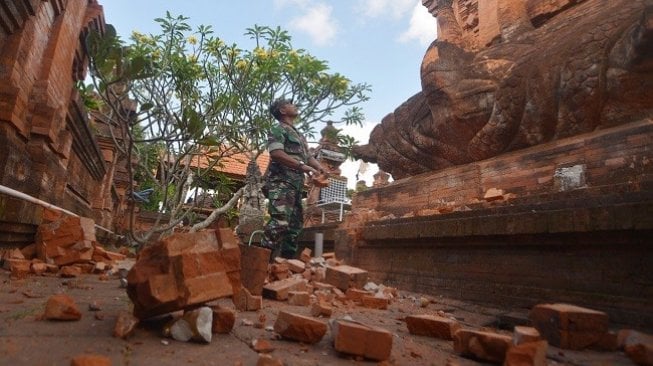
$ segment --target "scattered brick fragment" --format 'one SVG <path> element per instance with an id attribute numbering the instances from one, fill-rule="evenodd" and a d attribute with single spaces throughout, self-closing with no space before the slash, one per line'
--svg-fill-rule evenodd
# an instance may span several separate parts
<path id="1" fill-rule="evenodd" d="M 278 316 L 274 325 L 274 330 L 283 337 L 289 339 L 310 344 L 320 341 L 326 333 L 327 327 L 325 323 L 310 317 L 305 316 L 284 311 L 281 311 Z"/>
<path id="2" fill-rule="evenodd" d="M 306 286 L 306 280 L 302 278 L 295 278 L 290 278 L 270 283 L 264 286 L 263 291 L 263 296 L 275 300 L 287 300 L 290 291 L 305 291 L 307 287 Z"/>
<path id="3" fill-rule="evenodd" d="M 212 332 L 215 334 L 224 334 L 229 333 L 233 329 L 235 322 L 236 315 L 234 311 L 230 309 L 218 306 L 212 307 L 213 315 Z"/>
<path id="4" fill-rule="evenodd" d="M 507 350 L 504 366 L 546 366 L 546 355 L 548 347 L 547 341 L 534 341 L 518 344 L 520 345 L 513 345 Z"/>
<path id="5" fill-rule="evenodd" d="M 114 328 L 113 333 L 113 337 L 125 339 L 129 337 L 134 331 L 139 322 L 138 318 L 134 317 L 130 312 L 125 311 L 121 311 L 118 315 Z"/>
<path id="6" fill-rule="evenodd" d="M 368 272 L 362 269 L 346 265 L 341 265 L 334 267 L 327 267 L 325 282 L 326 282 L 344 291 L 351 287 L 358 288 L 362 288 L 368 280 Z"/>
<path id="7" fill-rule="evenodd" d="M 57 294 L 52 296 L 47 300 L 44 317 L 49 320 L 80 320 L 82 315 L 75 302 L 70 296 L 63 294 Z"/>
<path id="8" fill-rule="evenodd" d="M 512 343 L 512 338 L 506 335 L 485 331 L 481 331 L 464 329 L 460 329 L 455 333 L 453 338 L 454 342 L 454 350 L 458 353 L 464 356 L 472 356 L 482 360 L 500 363 L 504 361 L 508 349 Z"/>
<path id="9" fill-rule="evenodd" d="M 289 305 L 300 306 L 306 306 L 310 305 L 310 297 L 308 292 L 304 291 L 290 291 L 288 294 L 288 303 Z"/>
<path id="10" fill-rule="evenodd" d="M 392 349 L 392 334 L 386 330 L 380 328 L 368 326 L 360 323 L 346 320 L 338 320 L 334 322 L 333 331 L 334 347 L 337 351 L 378 361 L 383 361 L 389 359 Z"/>
<path id="11" fill-rule="evenodd" d="M 513 344 L 518 345 L 525 343 L 538 341 L 542 339 L 540 334 L 538 330 L 532 327 L 524 326 L 515 326 L 513 334 Z"/>
<path id="12" fill-rule="evenodd" d="M 412 315 L 405 318 L 410 333 L 415 335 L 426 336 L 449 340 L 452 340 L 456 331 L 460 329 L 460 324 L 455 320 L 449 318 L 432 315 Z"/>
<path id="13" fill-rule="evenodd" d="M 566 349 L 583 349 L 599 342 L 608 330 L 608 316 L 606 313 L 569 304 L 539 304 L 532 309 L 529 316 L 534 326 L 551 345 Z"/>

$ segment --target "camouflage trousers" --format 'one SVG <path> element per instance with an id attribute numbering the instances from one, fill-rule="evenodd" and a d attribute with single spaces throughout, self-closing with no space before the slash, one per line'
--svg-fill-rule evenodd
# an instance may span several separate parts
<path id="1" fill-rule="evenodd" d="M 297 239 L 301 233 L 303 225 L 302 191 L 293 184 L 286 182 L 268 182 L 267 187 L 268 191 L 267 196 L 269 200 L 268 206 L 269 220 L 265 225 L 262 246 L 267 247 L 273 250 L 273 256 L 277 251 L 282 258 L 294 258 L 298 247 L 297 243 Z"/>

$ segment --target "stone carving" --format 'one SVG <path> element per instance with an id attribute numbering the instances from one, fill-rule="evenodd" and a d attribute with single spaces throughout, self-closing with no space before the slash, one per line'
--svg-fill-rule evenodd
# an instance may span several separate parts
<path id="1" fill-rule="evenodd" d="M 368 162 L 376 163 L 396 179 L 484 159 L 504 153 L 554 140 L 643 119 L 653 117 L 653 0 L 580 1 L 556 0 L 547 8 L 535 0 L 520 1 L 500 0 L 424 0 L 424 4 L 438 19 L 438 39 L 428 48 L 421 67 L 422 90 L 385 117 L 371 132 L 369 145 L 355 147 L 354 155 Z"/>

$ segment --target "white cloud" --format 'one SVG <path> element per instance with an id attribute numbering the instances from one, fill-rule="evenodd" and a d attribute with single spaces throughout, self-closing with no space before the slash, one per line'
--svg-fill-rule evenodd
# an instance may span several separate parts
<path id="1" fill-rule="evenodd" d="M 332 7 L 323 3 L 319 3 L 317 4 L 305 9 L 307 11 L 304 14 L 291 20 L 290 24 L 291 28 L 301 31 L 306 32 L 317 45 L 322 46 L 327 45 L 334 40 L 338 32 L 338 23 L 332 16 Z M 283 0 L 286 1 L 294 1 L 292 0 Z"/>
<path id="2" fill-rule="evenodd" d="M 383 16 L 390 16 L 396 19 L 403 17 L 413 6 L 414 0 L 358 0 L 356 6 L 357 11 L 367 18 L 377 18 Z"/>
<path id="3" fill-rule="evenodd" d="M 399 36 L 399 41 L 404 42 L 408 42 L 416 40 L 423 46 L 427 46 L 437 38 L 437 24 L 436 20 L 421 3 L 419 0 L 418 3 L 414 6 L 409 25 L 409 28 Z"/>

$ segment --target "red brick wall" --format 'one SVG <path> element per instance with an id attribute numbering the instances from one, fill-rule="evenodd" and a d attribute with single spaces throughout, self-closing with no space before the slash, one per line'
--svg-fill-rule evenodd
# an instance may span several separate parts
<path id="1" fill-rule="evenodd" d="M 404 289 L 523 309 L 543 301 L 571 302 L 607 311 L 615 324 L 624 323 L 653 330 L 653 149 L 653 121 L 649 120 L 567 139 L 479 162 L 400 180 L 388 186 L 357 193 L 353 201 L 353 211 L 336 231 L 335 240 L 337 257 L 369 271 L 375 280 Z M 562 191 L 559 179 L 553 176 L 558 168 L 585 165 L 585 183 L 578 188 Z M 488 202 L 482 198 L 490 187 L 505 190 L 504 200 Z"/>
<path id="2" fill-rule="evenodd" d="M 90 127 L 85 111 L 78 108 L 80 101 L 75 89 L 76 79 L 83 76 L 79 66 L 86 64 L 79 37 L 90 27 L 103 27 L 102 8 L 93 0 L 8 0 L 12 2 L 8 8 L 0 8 L 0 12 L 26 9 L 18 20 L 18 25 L 0 27 L 0 160 L 1 184 L 82 215 L 94 218 L 106 225 L 111 226 L 111 215 L 93 210 L 111 210 L 114 206 L 97 196 L 114 198 L 110 192 L 112 174 L 108 173 L 102 152 Z M 21 225 L 36 225 L 40 220 L 33 207 L 22 203 L 23 208 L 9 215 L 0 207 L 0 241 L 9 236 L 12 227 L 23 230 Z M 15 18 L 17 14 L 0 14 L 0 22 Z"/>

